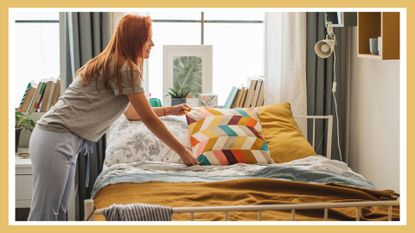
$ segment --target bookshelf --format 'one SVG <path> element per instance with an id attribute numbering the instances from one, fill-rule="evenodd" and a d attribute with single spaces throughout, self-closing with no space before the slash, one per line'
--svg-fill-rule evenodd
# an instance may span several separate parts
<path id="1" fill-rule="evenodd" d="M 400 19 L 399 21 L 400 13 L 398 12 L 358 12 L 357 17 L 357 39 L 358 57 L 373 59 L 384 60 L 400 60 Z M 377 42 L 381 44 L 381 55 L 374 55 L 370 54 L 369 43 L 369 38 L 376 38 L 381 36 L 381 41 Z"/>

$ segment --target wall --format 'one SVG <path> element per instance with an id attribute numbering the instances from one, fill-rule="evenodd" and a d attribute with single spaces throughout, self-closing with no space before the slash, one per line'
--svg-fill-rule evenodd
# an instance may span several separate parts
<path id="1" fill-rule="evenodd" d="M 349 131 L 348 154 L 348 161 L 351 168 L 364 176 L 371 181 L 379 188 L 388 188 L 399 192 L 399 92 L 399 60 L 394 60 L 386 61 L 371 59 L 357 57 L 356 32 L 356 26 L 352 30 L 350 41 L 351 45 L 350 63 L 351 69 L 349 80 L 349 112 L 348 121 Z"/>

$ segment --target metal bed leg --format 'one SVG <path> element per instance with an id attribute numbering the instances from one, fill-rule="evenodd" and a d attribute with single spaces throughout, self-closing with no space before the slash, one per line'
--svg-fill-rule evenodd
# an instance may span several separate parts
<path id="1" fill-rule="evenodd" d="M 394 206 L 390 205 L 388 207 L 388 221 L 392 221 L 392 207 Z"/>
<path id="2" fill-rule="evenodd" d="M 88 221 L 92 216 L 94 213 L 95 208 L 94 204 L 94 200 L 90 199 L 86 199 L 85 201 L 84 199 L 84 221 Z"/>
<path id="3" fill-rule="evenodd" d="M 292 209 L 291 212 L 291 221 L 295 221 L 295 209 Z"/>
<path id="4" fill-rule="evenodd" d="M 328 208 L 324 208 L 324 221 L 327 221 L 328 217 Z"/>

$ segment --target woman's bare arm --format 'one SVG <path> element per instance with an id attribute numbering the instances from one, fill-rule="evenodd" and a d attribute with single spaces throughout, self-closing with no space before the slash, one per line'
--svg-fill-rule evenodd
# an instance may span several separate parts
<path id="1" fill-rule="evenodd" d="M 158 117 L 162 116 L 171 115 L 177 115 L 177 116 L 185 114 L 191 110 L 191 107 L 186 104 L 178 104 L 180 105 L 162 107 L 158 107 L 152 108 L 155 113 Z M 128 120 L 133 121 L 138 121 L 142 120 L 140 114 L 137 113 L 134 108 L 131 104 L 129 104 L 126 111 L 125 110 L 124 114 Z"/>
<path id="2" fill-rule="evenodd" d="M 139 115 L 131 104 L 132 103 L 129 103 L 127 109 L 124 113 L 124 115 L 128 120 L 133 121 L 138 121 L 142 120 L 140 115 Z M 158 117 L 163 116 L 166 114 L 166 109 L 163 109 L 163 107 L 154 107 L 152 108 L 154 112 Z"/>
<path id="3" fill-rule="evenodd" d="M 143 122 L 152 133 L 160 139 L 177 153 L 178 153 L 181 158 L 186 165 L 196 165 L 198 164 L 197 160 L 193 157 L 192 153 L 171 134 L 164 124 L 154 112 L 147 99 L 144 93 L 139 93 L 128 94 L 128 98 L 131 104 Z"/>

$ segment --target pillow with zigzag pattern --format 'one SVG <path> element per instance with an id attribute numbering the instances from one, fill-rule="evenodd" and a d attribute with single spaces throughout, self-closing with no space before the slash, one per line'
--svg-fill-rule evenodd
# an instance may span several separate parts
<path id="1" fill-rule="evenodd" d="M 215 108 L 193 107 L 191 111 L 186 115 L 193 154 L 197 159 L 201 165 L 229 165 L 237 163 L 258 164 L 268 164 L 273 163 L 267 144 L 261 135 L 262 129 L 256 109 L 252 108 L 221 109 Z"/>

